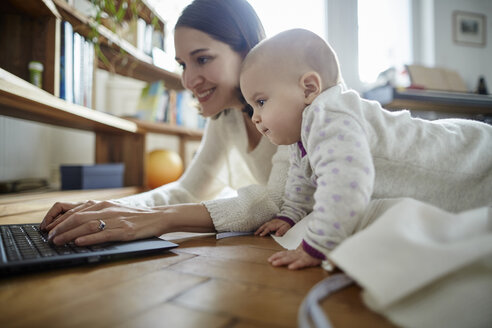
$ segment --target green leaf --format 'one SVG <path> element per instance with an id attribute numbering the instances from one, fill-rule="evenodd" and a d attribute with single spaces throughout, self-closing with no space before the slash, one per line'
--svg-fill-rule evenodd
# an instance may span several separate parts
<path id="1" fill-rule="evenodd" d="M 121 3 L 116 14 L 116 21 L 118 22 L 122 22 L 125 14 L 126 12 L 126 7 L 122 4 L 127 2 L 122 2 L 124 3 Z"/>

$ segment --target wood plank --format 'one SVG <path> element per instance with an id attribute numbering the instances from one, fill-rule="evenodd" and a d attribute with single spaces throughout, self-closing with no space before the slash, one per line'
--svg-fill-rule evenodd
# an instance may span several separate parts
<path id="1" fill-rule="evenodd" d="M 138 129 L 137 125 L 133 122 L 71 103 L 56 97 L 47 92 L 0 68 L 0 115 L 4 115 L 46 123 L 72 128 L 93 131 L 104 131 L 114 133 L 123 133 L 125 132 L 136 133 Z"/>
<path id="2" fill-rule="evenodd" d="M 112 274 L 108 271 L 108 267 L 98 266 L 94 274 L 83 274 L 83 269 L 78 275 L 76 270 L 73 275 L 65 273 L 55 278 L 51 282 L 40 280 L 37 284 L 29 283 L 34 290 L 24 289 L 18 285 L 13 288 L 5 288 L 8 292 L 2 289 L 0 295 L 3 304 L 12 304 L 8 307 L 2 307 L 0 314 L 0 325 L 4 326 L 29 327 L 36 327 L 49 323 L 50 327 L 98 327 L 117 326 L 129 319 L 146 311 L 205 281 L 207 278 L 181 274 L 166 270 L 152 270 L 143 273 L 140 266 L 133 268 L 122 265 L 123 270 L 118 270 Z M 122 281 L 118 276 L 128 271 L 132 278 Z"/>
<path id="3" fill-rule="evenodd" d="M 42 63 L 44 68 L 42 75 L 42 88 L 50 94 L 59 97 L 60 73 L 60 20 L 52 17 L 53 18 L 48 18 L 32 20 L 32 52 L 29 61 L 33 60 L 33 59 Z"/>
<path id="4" fill-rule="evenodd" d="M 199 249 L 194 247 L 201 248 L 205 246 L 218 246 L 222 247 L 231 246 L 241 246 L 241 250 L 246 246 L 271 251 L 279 251 L 285 249 L 277 243 L 270 236 L 262 237 L 251 235 L 239 236 L 227 238 L 217 239 L 215 234 L 185 233 L 171 233 L 162 235 L 163 239 L 168 239 L 180 244 L 183 251 L 188 252 L 187 248 L 190 248 L 189 253 L 200 253 L 200 256 L 209 251 L 214 252 L 220 252 L 220 250 Z"/>
<path id="5" fill-rule="evenodd" d="M 371 328 L 394 328 L 395 326 L 382 316 L 368 309 L 363 303 L 361 297 L 361 288 L 355 285 L 352 285 L 324 299 L 320 304 L 325 313 L 334 327 L 360 327 L 362 322 L 364 327 Z"/>
<path id="6" fill-rule="evenodd" d="M 18 12 L 32 16 L 36 17 L 43 16 L 50 16 L 58 18 L 62 18 L 51 0 L 41 0 L 43 1 L 35 0 L 25 0 L 21 1 L 9 0 L 2 3 L 2 10 L 6 5 L 7 12 L 12 12 L 12 8 L 15 8 L 16 12 Z"/>
<path id="7" fill-rule="evenodd" d="M 127 118 L 127 119 L 136 123 L 140 129 L 148 133 L 155 133 L 160 134 L 173 135 L 185 138 L 187 140 L 200 141 L 203 135 L 203 130 L 189 128 L 181 126 L 158 122 L 148 122 L 132 118 Z"/>
<path id="8" fill-rule="evenodd" d="M 297 327 L 297 310 L 301 303 L 301 299 L 297 293 L 260 286 L 240 283 L 216 279 L 213 279 L 185 292 L 176 297 L 172 302 L 179 305 L 202 311 L 213 313 L 228 313 L 237 317 L 242 320 L 258 322 L 264 325 L 284 327 Z"/>
<path id="9" fill-rule="evenodd" d="M 233 319 L 231 316 L 224 314 L 216 314 L 193 310 L 170 303 L 164 303 L 150 309 L 150 310 L 133 317 L 119 325 L 119 328 L 131 328 L 154 327 L 169 327 L 192 328 L 201 327 L 214 328 L 229 327 Z"/>
<path id="10" fill-rule="evenodd" d="M 175 251 L 207 257 L 213 257 L 217 258 L 262 264 L 266 263 L 269 256 L 276 252 L 275 250 L 252 247 L 246 247 L 234 245 L 229 246 L 217 245 L 217 242 L 214 237 L 214 240 L 207 241 L 206 239 L 188 241 L 180 243 L 180 248 Z M 209 247 L 205 245 L 209 243 Z"/>
<path id="11" fill-rule="evenodd" d="M 261 322 L 248 320 L 240 319 L 239 319 L 230 326 L 227 327 L 230 328 L 270 328 L 281 327 L 279 326 L 270 324 L 266 324 Z"/>
<path id="12" fill-rule="evenodd" d="M 17 312 L 30 307 L 36 308 L 36 302 L 42 301 L 53 306 L 58 303 L 69 302 L 73 297 L 75 293 L 82 293 L 89 288 L 108 288 L 112 286 L 127 282 L 149 273 L 161 270 L 176 263 L 190 259 L 193 255 L 185 254 L 178 254 L 171 251 L 159 255 L 155 255 L 85 266 L 80 266 L 9 277 L 0 281 L 0 300 L 4 302 L 16 300 L 16 306 L 9 310 L 0 308 L 1 313 L 15 316 Z M 72 284 L 71 288 L 66 287 Z"/>
<path id="13" fill-rule="evenodd" d="M 208 256 L 200 256 L 174 265 L 168 269 L 188 274 L 197 275 L 235 282 L 245 283 L 252 285 L 262 286 L 268 288 L 296 293 L 302 298 L 315 284 L 328 276 L 328 273 L 319 267 L 295 271 L 290 270 L 284 267 L 274 267 L 267 262 L 267 257 L 260 255 L 258 259 L 263 261 L 260 263 L 256 263 L 249 261 L 242 261 L 244 254 L 255 250 L 251 248 L 246 249 L 243 247 L 239 254 L 237 249 L 228 249 L 233 253 L 229 253 L 226 258 L 221 258 Z M 237 259 L 235 260 L 229 259 L 235 253 Z M 295 277 L 295 283 L 292 282 Z M 273 250 L 270 255 L 274 254 Z"/>
<path id="14" fill-rule="evenodd" d="M 257 321 L 246 320 L 242 319 L 238 319 L 238 320 L 228 327 L 233 328 L 271 328 L 280 327 L 280 326 L 269 324 L 261 323 Z"/>
<path id="15" fill-rule="evenodd" d="M 32 223 L 40 223 L 43 219 L 46 213 L 45 209 L 44 211 L 39 211 L 19 214 L 17 215 L 11 215 L 4 217 L 0 217 L 0 224 L 11 224 Z"/>
<path id="16" fill-rule="evenodd" d="M 121 188 L 94 189 L 76 190 L 59 190 L 47 191 L 6 194 L 0 196 L 0 205 L 19 203 L 27 203 L 35 201 L 44 200 L 51 202 L 57 201 L 59 199 L 78 201 L 90 199 L 105 199 L 116 198 L 138 193 L 144 191 L 144 189 L 137 187 L 125 187 Z"/>
<path id="17" fill-rule="evenodd" d="M 381 103 L 384 108 L 392 110 L 397 110 L 406 109 L 410 110 L 433 111 L 451 114 L 476 115 L 492 113 L 492 96 L 488 95 L 482 95 L 471 93 L 410 89 L 395 89 L 388 85 L 373 89 L 364 93 L 364 98 L 375 100 Z"/>
<path id="18" fill-rule="evenodd" d="M 55 202 L 72 202 L 88 200 L 103 200 L 119 198 L 135 194 L 142 191 L 142 189 L 135 187 L 129 187 L 125 188 L 104 189 L 88 190 L 58 191 L 7 195 L 0 197 L 0 218 L 8 216 L 23 214 L 33 212 L 47 211 Z"/>
<path id="19" fill-rule="evenodd" d="M 219 246 L 234 245 L 249 246 L 253 247 L 273 250 L 278 251 L 285 249 L 277 243 L 269 236 L 264 237 L 260 237 L 252 235 L 248 235 L 244 236 L 228 238 L 219 239 L 217 242 L 218 247 Z"/>
<path id="20" fill-rule="evenodd" d="M 45 17 L 36 19 L 15 13 L 8 14 L 9 10 L 4 11 L 3 6 L 10 2 L 3 2 L 0 6 L 2 6 L 2 11 L 0 14 L 0 39 L 0 49 L 8 49 L 8 51 L 3 51 L 0 57 L 0 67 L 27 81 L 29 80 L 29 75 L 28 64 L 33 58 L 33 48 L 40 43 L 40 40 L 34 40 L 34 28 L 39 21 L 48 21 Z M 9 31 L 9 33 L 2 32 Z"/>

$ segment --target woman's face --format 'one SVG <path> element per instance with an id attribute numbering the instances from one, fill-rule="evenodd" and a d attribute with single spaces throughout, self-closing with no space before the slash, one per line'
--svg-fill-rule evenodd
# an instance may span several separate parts
<path id="1" fill-rule="evenodd" d="M 183 85 L 193 93 L 200 103 L 202 110 L 202 114 L 206 117 L 214 116 L 223 110 L 229 108 L 241 108 L 242 106 L 238 96 L 239 74 L 242 61 L 242 57 L 227 44 L 211 38 L 208 34 L 192 28 L 184 27 L 180 27 L 175 30 L 175 38 L 176 60 L 183 67 L 182 79 Z"/>

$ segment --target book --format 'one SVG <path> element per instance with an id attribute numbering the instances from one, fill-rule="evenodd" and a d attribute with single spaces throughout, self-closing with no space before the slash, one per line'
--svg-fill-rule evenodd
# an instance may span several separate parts
<path id="1" fill-rule="evenodd" d="M 167 98 L 166 92 L 163 81 L 158 81 L 151 83 L 147 84 L 142 90 L 141 95 L 138 102 L 137 109 L 137 117 L 142 120 L 154 122 L 158 120 L 158 117 L 162 117 L 164 116 L 161 112 L 165 105 Z"/>
<path id="2" fill-rule="evenodd" d="M 82 71 L 83 78 L 82 89 L 82 97 L 83 105 L 87 107 L 92 108 L 92 91 L 93 85 L 94 63 L 94 45 L 90 41 L 83 39 L 83 46 L 84 48 L 83 53 L 83 57 L 82 62 L 83 60 Z"/>
<path id="3" fill-rule="evenodd" d="M 75 32 L 73 36 L 73 99 L 75 104 L 83 105 L 82 86 L 82 68 L 83 62 L 82 64 L 83 52 L 83 37 L 79 34 Z"/>
<path id="4" fill-rule="evenodd" d="M 427 67 L 420 65 L 407 65 L 407 70 L 410 77 L 412 87 L 430 90 L 460 92 L 467 92 L 469 91 L 461 76 L 455 71 L 450 69 L 439 67 Z"/>
<path id="5" fill-rule="evenodd" d="M 61 38 L 60 71 L 60 97 L 73 104 L 73 28 L 70 23 L 65 21 L 61 25 Z"/>

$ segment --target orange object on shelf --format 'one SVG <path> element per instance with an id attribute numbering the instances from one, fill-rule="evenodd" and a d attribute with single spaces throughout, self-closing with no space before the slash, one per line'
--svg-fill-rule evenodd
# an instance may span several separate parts
<path id="1" fill-rule="evenodd" d="M 183 162 L 179 154 L 173 151 L 162 149 L 151 151 L 147 156 L 146 168 L 147 176 L 147 186 L 152 189 L 156 188 L 160 186 L 177 180 L 182 174 L 184 170 Z"/>

